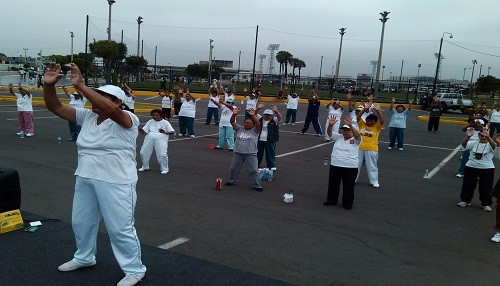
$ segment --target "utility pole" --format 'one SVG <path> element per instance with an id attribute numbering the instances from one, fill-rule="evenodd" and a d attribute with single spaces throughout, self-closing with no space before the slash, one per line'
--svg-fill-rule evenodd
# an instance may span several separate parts
<path id="1" fill-rule="evenodd" d="M 384 12 L 378 13 L 383 17 L 379 19 L 382 23 L 382 28 L 380 44 L 379 51 L 378 59 L 376 76 L 375 89 L 375 98 L 377 98 L 379 89 L 379 84 L 380 86 L 379 79 L 380 71 L 382 55 L 383 43 L 384 36 L 385 24 L 389 18 L 387 17 L 390 12 L 386 11 L 382 11 Z"/>
<path id="2" fill-rule="evenodd" d="M 71 38 L 71 60 L 69 61 L 73 62 L 73 42 L 74 34 L 71 30 L 70 32 Z"/>

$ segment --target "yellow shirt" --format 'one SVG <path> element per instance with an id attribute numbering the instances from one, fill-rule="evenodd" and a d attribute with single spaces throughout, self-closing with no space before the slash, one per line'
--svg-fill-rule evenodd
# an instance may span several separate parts
<path id="1" fill-rule="evenodd" d="M 368 127 L 364 121 L 360 120 L 358 123 L 359 127 L 359 132 L 362 137 L 362 139 L 359 150 L 364 151 L 374 151 L 378 152 L 378 140 L 380 132 L 382 128 L 382 126 L 378 120 L 373 127 Z"/>

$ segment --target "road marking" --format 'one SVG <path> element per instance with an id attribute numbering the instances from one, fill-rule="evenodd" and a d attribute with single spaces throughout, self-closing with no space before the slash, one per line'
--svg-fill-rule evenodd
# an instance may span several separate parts
<path id="1" fill-rule="evenodd" d="M 452 148 L 437 147 L 424 145 L 410 144 L 405 143 L 404 146 L 409 146 L 425 148 L 431 149 L 448 150 L 456 150 Z M 387 144 L 390 142 L 379 141 L 379 143 L 383 143 Z"/>
<path id="2" fill-rule="evenodd" d="M 190 135 L 186 135 L 182 137 L 179 137 L 178 134 L 176 139 L 171 139 L 170 138 L 172 138 L 172 135 L 170 135 L 169 140 L 169 142 L 172 141 L 177 141 L 193 139 L 207 137 L 211 137 L 219 134 L 217 132 L 216 134 L 212 134 L 197 136 L 193 138 L 190 137 Z"/>
<path id="3" fill-rule="evenodd" d="M 57 116 L 50 116 L 46 117 L 33 117 L 33 119 L 45 119 L 60 118 Z M 16 121 L 19 119 L 15 118 L 11 118 L 13 119 L 7 119 L 5 120 L 12 121 Z"/>
<path id="4" fill-rule="evenodd" d="M 447 162 L 456 155 L 456 153 L 462 149 L 462 145 L 461 144 L 457 146 L 450 155 L 449 155 L 440 163 L 432 170 L 426 174 L 425 173 L 423 178 L 427 179 L 431 179 L 438 171 L 442 169 Z"/>
<path id="5" fill-rule="evenodd" d="M 331 142 L 328 142 L 324 143 L 313 146 L 307 148 L 301 149 L 294 151 L 282 154 L 276 156 L 276 158 L 280 158 L 285 156 L 292 155 L 298 153 L 307 151 L 313 149 L 321 147 L 333 143 Z"/>
<path id="6" fill-rule="evenodd" d="M 146 101 L 160 97 L 158 96 L 152 96 L 154 97 L 150 97 L 143 99 Z"/>
<path id="7" fill-rule="evenodd" d="M 167 250 L 181 244 L 186 242 L 190 240 L 189 238 L 182 237 L 177 239 L 176 239 L 172 241 L 159 246 L 157 247 L 159 248 Z"/>

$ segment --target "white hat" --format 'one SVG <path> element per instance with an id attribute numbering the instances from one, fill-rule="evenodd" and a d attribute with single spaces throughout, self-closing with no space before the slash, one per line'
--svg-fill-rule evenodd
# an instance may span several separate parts
<path id="1" fill-rule="evenodd" d="M 266 109 L 263 113 L 263 115 L 274 115 L 274 112 L 270 109 Z"/>
<path id="2" fill-rule="evenodd" d="M 345 124 L 339 129 L 349 129 L 350 131 L 350 127 L 346 124 Z"/>
<path id="3" fill-rule="evenodd" d="M 120 87 L 112 85 L 105 85 L 98 88 L 91 88 L 95 91 L 99 93 L 105 93 L 109 95 L 113 96 L 119 99 L 124 103 L 126 99 L 126 97 L 125 93 Z"/>
<path id="4" fill-rule="evenodd" d="M 475 122 L 477 122 L 484 126 L 485 125 L 484 120 L 480 119 L 476 119 Z"/>

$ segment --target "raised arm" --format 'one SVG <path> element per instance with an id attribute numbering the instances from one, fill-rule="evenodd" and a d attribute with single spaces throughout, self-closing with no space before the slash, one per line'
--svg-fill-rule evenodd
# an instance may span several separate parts
<path id="1" fill-rule="evenodd" d="M 65 94 L 69 99 L 70 97 L 70 95 L 66 87 L 67 86 L 62 85 L 61 87 L 63 90 Z"/>
<path id="2" fill-rule="evenodd" d="M 56 115 L 62 118 L 72 122 L 76 122 L 76 109 L 63 104 L 61 102 L 57 95 L 55 85 L 61 77 L 60 72 L 61 69 L 59 64 L 51 63 L 44 73 L 44 83 L 43 87 L 44 99 L 47 109 Z"/>
<path id="3" fill-rule="evenodd" d="M 280 123 L 282 120 L 282 115 L 279 111 L 276 105 L 272 105 L 271 108 L 271 109 L 274 113 L 276 116 L 276 117 Z"/>
<path id="4" fill-rule="evenodd" d="M 13 90 L 13 86 L 10 82 L 9 87 L 9 92 L 12 96 L 16 96 L 14 91 Z"/>
<path id="5" fill-rule="evenodd" d="M 392 110 L 394 107 L 394 103 L 396 99 L 397 98 L 393 97 L 391 99 L 390 109 Z"/>
<path id="6" fill-rule="evenodd" d="M 338 120 L 336 116 L 331 115 L 328 119 L 328 126 L 326 132 L 329 137 L 331 137 L 333 133 L 332 134 L 332 129 L 334 125 Z"/>
<path id="7" fill-rule="evenodd" d="M 463 140 L 461 144 L 464 148 L 466 147 L 469 140 L 472 136 L 474 134 L 474 130 L 473 128 L 469 128 L 466 133 L 466 137 Z"/>
<path id="8" fill-rule="evenodd" d="M 376 112 L 377 113 L 379 122 L 381 126 L 384 126 L 384 123 L 385 121 L 381 111 L 380 110 L 381 107 L 380 106 L 378 103 L 374 103 L 373 105 Z"/>
<path id="9" fill-rule="evenodd" d="M 236 116 L 239 114 L 240 110 L 240 108 L 236 107 L 233 110 L 233 112 L 230 119 L 230 123 L 232 126 L 234 130 L 237 126 L 236 120 Z"/>
<path id="10" fill-rule="evenodd" d="M 258 133 L 260 132 L 261 128 L 260 122 L 257 117 L 254 109 L 249 109 L 248 112 L 254 124 L 254 130 Z"/>

